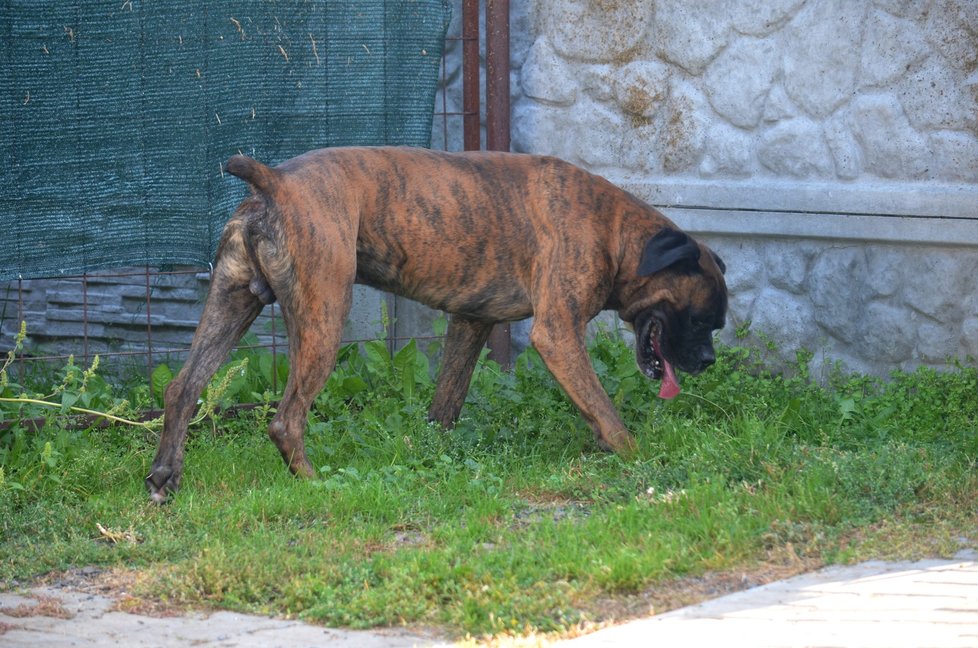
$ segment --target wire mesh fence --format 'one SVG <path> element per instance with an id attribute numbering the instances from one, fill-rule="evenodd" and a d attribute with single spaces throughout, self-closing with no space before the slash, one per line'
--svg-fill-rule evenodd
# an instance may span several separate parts
<path id="1" fill-rule="evenodd" d="M 12 349 L 22 321 L 27 323 L 27 338 L 12 368 L 17 380 L 22 382 L 35 373 L 45 374 L 72 358 L 88 365 L 97 354 L 103 371 L 114 376 L 152 381 L 153 370 L 161 363 L 178 364 L 185 358 L 207 293 L 211 268 L 197 264 L 156 267 L 150 265 L 132 266 L 47 278 L 19 278 L 0 284 L 0 352 Z M 481 146 L 478 1 L 462 0 L 456 3 L 441 49 L 430 147 L 450 151 Z M 354 304 L 344 332 L 345 344 L 383 338 L 393 351 L 409 339 L 434 340 L 440 314 L 408 300 L 357 285 Z M 268 305 L 239 346 L 239 350 L 264 349 L 271 353 L 273 366 L 289 346 L 277 304 Z M 469 53 L 469 66 L 463 65 L 463 51 Z"/>

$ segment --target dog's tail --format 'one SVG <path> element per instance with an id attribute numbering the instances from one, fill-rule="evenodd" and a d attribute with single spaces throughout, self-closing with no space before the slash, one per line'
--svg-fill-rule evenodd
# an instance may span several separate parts
<path id="1" fill-rule="evenodd" d="M 249 218 L 245 221 L 242 236 L 245 250 L 253 276 L 249 282 L 249 289 L 264 305 L 276 301 L 277 297 L 268 280 L 268 271 L 263 266 L 261 259 L 266 257 L 269 261 L 277 258 L 276 253 L 260 254 L 258 247 L 277 249 L 278 226 L 266 217 L 267 213 L 263 209 L 261 218 Z M 274 198 L 280 179 L 280 172 L 244 155 L 237 155 L 230 158 L 224 167 L 226 171 L 247 182 L 267 206 Z"/>
<path id="2" fill-rule="evenodd" d="M 225 170 L 235 176 L 240 178 L 248 183 L 258 192 L 270 197 L 274 192 L 279 180 L 280 173 L 276 170 L 265 165 L 245 155 L 235 155 L 228 160 L 225 166 Z"/>

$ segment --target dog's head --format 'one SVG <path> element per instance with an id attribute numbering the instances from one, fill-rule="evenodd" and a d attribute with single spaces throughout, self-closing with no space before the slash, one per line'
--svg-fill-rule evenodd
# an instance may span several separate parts
<path id="1" fill-rule="evenodd" d="M 680 390 L 673 367 L 692 374 L 699 373 L 714 363 L 713 331 L 724 327 L 727 308 L 727 290 L 723 275 L 725 267 L 721 259 L 707 247 L 697 242 L 680 230 L 665 226 L 645 244 L 629 299 L 623 312 L 624 319 L 633 326 L 636 337 L 636 356 L 639 367 L 647 377 L 662 380 L 659 397 L 672 399 Z"/>

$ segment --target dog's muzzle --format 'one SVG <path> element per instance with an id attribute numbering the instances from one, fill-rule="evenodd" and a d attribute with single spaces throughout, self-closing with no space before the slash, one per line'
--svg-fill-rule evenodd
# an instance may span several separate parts
<path id="1" fill-rule="evenodd" d="M 661 379 L 659 398 L 670 399 L 678 395 L 681 390 L 672 365 L 666 358 L 662 350 L 663 321 L 651 309 L 639 315 L 636 321 L 635 329 L 636 335 L 636 357 L 639 368 L 649 379 Z"/>

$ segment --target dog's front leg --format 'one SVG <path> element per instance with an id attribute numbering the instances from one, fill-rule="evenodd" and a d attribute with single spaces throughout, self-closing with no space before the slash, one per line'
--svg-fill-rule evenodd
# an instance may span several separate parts
<path id="1" fill-rule="evenodd" d="M 456 422 L 468 391 L 474 368 L 492 329 L 494 323 L 465 318 L 460 316 L 453 316 L 449 323 L 445 344 L 442 365 L 439 375 L 436 389 L 429 412 L 429 419 L 449 428 Z"/>
<path id="2" fill-rule="evenodd" d="M 616 409 L 600 383 L 587 354 L 584 330 L 574 326 L 572 319 L 557 315 L 537 314 L 529 339 L 555 378 L 579 410 L 591 428 L 599 445 L 604 449 L 626 456 L 633 454 L 636 448 L 635 442 L 620 418 Z"/>

